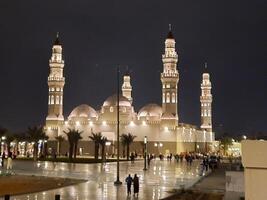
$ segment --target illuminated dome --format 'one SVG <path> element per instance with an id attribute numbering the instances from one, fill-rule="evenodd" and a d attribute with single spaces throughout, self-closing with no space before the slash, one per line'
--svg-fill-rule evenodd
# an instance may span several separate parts
<path id="1" fill-rule="evenodd" d="M 109 106 L 117 106 L 117 94 L 115 94 L 111 96 L 106 99 L 103 104 L 104 107 Z M 119 106 L 131 107 L 131 104 L 129 100 L 125 97 L 121 95 L 119 95 Z"/>
<path id="2" fill-rule="evenodd" d="M 70 113 L 69 118 L 78 117 L 94 118 L 96 118 L 98 115 L 96 111 L 91 107 L 85 104 L 81 104 L 83 105 L 80 105 L 73 109 L 74 110 Z"/>
<path id="3" fill-rule="evenodd" d="M 161 117 L 162 113 L 162 109 L 159 105 L 155 104 L 148 104 L 146 105 L 140 109 L 139 114 L 138 112 L 138 117 L 147 117 L 145 116 L 154 117 Z"/>

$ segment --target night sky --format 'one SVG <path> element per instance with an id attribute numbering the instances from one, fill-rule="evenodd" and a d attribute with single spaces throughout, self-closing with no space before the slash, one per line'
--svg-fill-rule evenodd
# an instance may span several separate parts
<path id="1" fill-rule="evenodd" d="M 63 47 L 65 63 L 64 73 L 66 80 L 64 91 L 64 116 L 67 117 L 73 108 L 80 104 L 86 103 L 98 110 L 108 96 L 116 92 L 116 65 L 121 67 L 130 66 L 135 110 L 137 111 L 144 105 L 152 102 L 161 104 L 161 90 L 160 73 L 163 68 L 161 58 L 164 48 L 164 43 L 168 30 L 168 24 L 172 24 L 179 59 L 178 68 L 180 74 L 179 89 L 179 112 L 180 122 L 200 125 L 200 104 L 199 100 L 201 76 L 204 69 L 204 62 L 208 62 L 208 69 L 211 75 L 213 99 L 213 124 L 215 131 L 226 132 L 233 134 L 247 134 L 261 131 L 266 133 L 267 111 L 267 38 L 267 4 L 265 0 L 257 0 L 251 1 L 245 0 L 223 1 L 205 0 L 197 1 L 185 0 L 158 0 L 133 1 L 51 0 L 42 1 L 29 0 L 25 1 L 0 1 L 0 87 L 1 91 L 0 106 L 0 125 L 14 131 L 22 131 L 30 125 L 44 124 L 47 111 L 48 94 L 47 79 L 49 68 L 48 62 L 50 58 L 52 45 L 58 30 Z"/>

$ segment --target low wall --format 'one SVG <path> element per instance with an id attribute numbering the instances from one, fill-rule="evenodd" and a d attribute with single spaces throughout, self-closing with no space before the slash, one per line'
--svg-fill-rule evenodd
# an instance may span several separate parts
<path id="1" fill-rule="evenodd" d="M 242 171 L 226 171 L 226 191 L 235 192 L 244 192 L 244 172 Z"/>
<path id="2" fill-rule="evenodd" d="M 245 199 L 248 200 L 266 200 L 267 198 L 266 183 L 267 185 L 267 141 L 249 140 L 245 140 L 241 142 L 242 146 L 242 162 L 244 166 L 245 170 Z"/>

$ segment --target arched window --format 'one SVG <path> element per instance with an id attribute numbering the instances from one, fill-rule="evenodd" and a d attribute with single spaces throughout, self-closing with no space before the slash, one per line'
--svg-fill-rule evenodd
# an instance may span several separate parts
<path id="1" fill-rule="evenodd" d="M 170 93 L 167 93 L 166 102 L 166 103 L 170 103 Z"/>
<path id="2" fill-rule="evenodd" d="M 162 102 L 165 103 L 165 93 L 163 93 L 162 98 Z"/>
<path id="3" fill-rule="evenodd" d="M 49 103 L 54 104 L 54 96 L 52 94 L 51 98 L 51 102 Z"/>
<path id="4" fill-rule="evenodd" d="M 63 103 L 63 96 L 59 96 L 61 97 L 60 100 L 60 105 L 64 104 Z"/>
<path id="5" fill-rule="evenodd" d="M 204 110 L 204 116 L 207 116 L 207 112 L 208 111 Z"/>
<path id="6" fill-rule="evenodd" d="M 173 91 L 172 96 L 172 103 L 174 103 L 176 102 L 175 99 L 176 101 L 175 97 L 176 99 L 175 94 Z"/>
<path id="7" fill-rule="evenodd" d="M 110 110 L 111 113 L 112 111 L 113 113 L 114 109 L 111 105 Z"/>
<path id="8" fill-rule="evenodd" d="M 51 98 L 49 94 L 48 103 L 50 105 Z"/>
<path id="9" fill-rule="evenodd" d="M 56 104 L 59 104 L 59 96 L 56 96 Z"/>

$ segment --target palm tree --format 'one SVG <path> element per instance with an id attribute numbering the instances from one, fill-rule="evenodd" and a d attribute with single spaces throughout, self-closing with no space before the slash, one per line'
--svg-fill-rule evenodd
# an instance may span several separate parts
<path id="1" fill-rule="evenodd" d="M 135 136 L 130 133 L 126 134 L 123 134 L 119 137 L 121 137 L 121 143 L 124 144 L 124 143 L 126 144 L 127 152 L 127 160 L 129 160 L 129 151 L 131 143 L 133 143 L 133 142 L 136 137 L 137 136 Z"/>
<path id="2" fill-rule="evenodd" d="M 94 142 L 95 146 L 95 159 L 98 159 L 99 155 L 99 146 L 101 142 L 102 136 L 101 132 L 97 133 L 93 133 L 93 131 L 91 136 L 89 136 L 89 140 L 90 139 Z"/>
<path id="3" fill-rule="evenodd" d="M 20 133 L 15 133 L 14 135 L 16 146 L 16 153 L 18 153 L 18 148 L 19 144 L 18 146 L 19 142 L 20 142 L 24 141 L 28 139 L 25 132 L 18 132 Z"/>
<path id="4" fill-rule="evenodd" d="M 61 151 L 61 146 L 63 141 L 65 141 L 65 138 L 61 135 L 58 136 L 54 138 L 56 139 L 58 144 L 57 147 L 57 154 L 60 155 Z"/>
<path id="5" fill-rule="evenodd" d="M 8 131 L 7 133 L 6 131 L 5 138 L 6 136 L 5 140 L 8 154 L 9 154 L 11 147 L 11 141 L 12 143 L 15 139 L 15 135 L 12 133 Z"/>
<path id="6" fill-rule="evenodd" d="M 70 161 L 72 160 L 73 156 L 74 153 L 74 158 L 76 158 L 76 154 L 77 146 L 79 139 L 83 138 L 80 136 L 82 132 L 79 131 L 75 129 L 70 129 L 69 127 L 68 131 L 63 131 L 67 136 L 69 144 L 69 157 Z M 75 149 L 75 154 L 74 152 Z"/>
<path id="7" fill-rule="evenodd" d="M 0 141 L 1 141 L 3 136 L 7 133 L 8 130 L 2 127 L 0 127 Z M 0 155 L 1 153 L 1 147 L 0 149 Z"/>
<path id="8" fill-rule="evenodd" d="M 125 158 L 125 149 L 127 145 L 126 142 L 126 140 L 122 139 L 121 138 L 122 150 L 123 158 Z"/>
<path id="9" fill-rule="evenodd" d="M 233 142 L 233 139 L 227 136 L 223 137 L 220 141 L 220 146 L 223 150 L 225 156 L 227 149 L 228 151 L 229 146 L 231 146 Z"/>
<path id="10" fill-rule="evenodd" d="M 74 135 L 74 159 L 76 159 L 76 157 L 78 145 L 79 140 L 83 138 L 81 137 L 82 131 L 79 131 L 77 130 Z"/>
<path id="11" fill-rule="evenodd" d="M 42 126 L 35 126 L 31 127 L 28 127 L 28 129 L 26 133 L 27 137 L 30 142 L 33 142 L 33 153 L 34 161 L 36 161 L 38 156 L 38 142 L 41 140 L 47 140 L 48 138 L 48 137 L 45 133 Z"/>
<path id="12" fill-rule="evenodd" d="M 101 150 L 102 163 L 104 161 L 105 157 L 105 149 L 106 143 L 108 140 L 104 135 L 101 139 L 100 146 L 101 144 L 102 150 L 101 148 L 102 152 Z"/>

